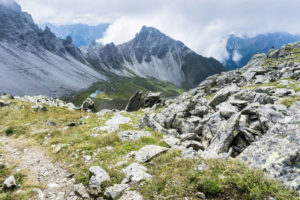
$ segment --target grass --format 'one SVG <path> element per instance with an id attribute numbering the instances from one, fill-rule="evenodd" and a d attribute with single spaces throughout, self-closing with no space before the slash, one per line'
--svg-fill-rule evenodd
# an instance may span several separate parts
<path id="1" fill-rule="evenodd" d="M 287 107 L 288 107 L 292 106 L 295 102 L 300 100 L 300 98 L 297 96 L 290 96 L 292 97 L 288 97 L 282 98 L 279 102 L 279 103 L 285 105 Z"/>
<path id="2" fill-rule="evenodd" d="M 213 99 L 215 95 L 215 93 L 213 93 L 204 97 L 209 101 Z"/>
<path id="3" fill-rule="evenodd" d="M 204 192 L 209 199 L 234 199 L 238 200 L 243 199 L 252 199 L 261 200 L 266 199 L 271 196 L 276 199 L 280 199 L 284 200 L 288 199 L 293 200 L 299 199 L 297 196 L 295 191 L 285 189 L 281 184 L 266 177 L 262 171 L 250 169 L 245 165 L 235 160 L 230 160 L 226 161 L 221 159 L 205 160 L 177 159 L 181 156 L 179 151 L 169 151 L 169 152 L 153 159 L 152 163 L 148 165 L 149 173 L 154 175 L 153 180 L 146 183 L 144 187 L 140 188 L 140 192 L 144 195 L 145 199 L 184 199 L 185 197 L 189 197 L 189 199 L 197 199 L 195 195 L 198 192 Z M 207 169 L 199 173 L 196 169 L 198 164 L 203 164 L 207 165 Z"/>
<path id="4" fill-rule="evenodd" d="M 39 144 L 47 148 L 50 153 L 59 145 L 62 150 L 56 154 L 52 154 L 54 161 L 58 160 L 65 163 L 69 171 L 74 173 L 78 181 L 86 184 L 89 178 L 88 169 L 90 166 L 97 165 L 101 166 L 109 172 L 111 176 L 111 184 L 116 183 L 120 183 L 123 178 L 119 168 L 111 167 L 118 162 L 124 160 L 123 157 L 131 151 L 135 151 L 148 144 L 152 144 L 166 146 L 161 140 L 164 136 L 149 129 L 143 130 L 152 132 L 152 136 L 148 137 L 144 137 L 136 141 L 128 142 L 122 142 L 116 132 L 108 134 L 104 131 L 97 132 L 97 136 L 93 138 L 92 133 L 96 133 L 91 128 L 103 126 L 107 120 L 111 118 L 114 114 L 107 114 L 103 116 L 96 116 L 95 114 L 78 111 L 71 111 L 64 108 L 48 107 L 48 112 L 31 112 L 31 103 L 21 102 L 17 100 L 13 100 L 12 106 L 2 108 L 0 114 L 2 129 L 0 131 L 11 137 L 32 138 Z M 141 111 L 130 113 L 124 113 L 123 116 L 131 118 L 131 122 L 120 126 L 120 131 L 131 130 L 137 130 L 139 118 L 145 114 Z M 69 122 L 74 122 L 78 125 L 82 118 L 89 115 L 90 119 L 82 120 L 82 124 L 75 127 L 71 127 L 64 129 Z M 52 121 L 56 122 L 57 126 L 47 126 L 45 121 Z M 90 161 L 86 162 L 87 155 L 91 157 Z M 14 109 L 17 105 L 21 109 Z M 20 105 L 24 105 L 22 109 Z"/>
<path id="5" fill-rule="evenodd" d="M 156 92 L 162 92 L 163 97 L 168 97 L 177 96 L 185 91 L 185 90 L 170 83 L 154 79 L 147 79 L 139 77 L 133 77 L 129 78 L 123 77 L 111 77 L 111 80 L 108 82 L 98 82 L 88 89 L 75 94 L 73 94 L 71 98 L 67 97 L 63 98 L 65 100 L 70 101 L 77 105 L 79 105 L 88 97 L 97 90 L 101 90 L 102 93 L 95 98 L 91 98 L 95 101 L 95 105 L 97 110 L 106 109 L 114 109 L 112 108 L 120 109 L 124 109 L 130 97 L 138 90 L 144 91 L 144 93 L 149 91 Z"/>
<path id="6" fill-rule="evenodd" d="M 92 127 L 103 126 L 107 120 L 114 116 L 110 113 L 103 116 L 96 116 L 95 114 L 78 111 L 71 111 L 64 108 L 47 107 L 48 112 L 32 112 L 30 103 L 13 100 L 13 102 L 10 106 L 2 108 L 0 113 L 1 125 L 1 131 L 11 137 L 28 138 L 34 139 L 36 143 L 46 148 L 51 155 L 54 161 L 61 161 L 69 171 L 74 173 L 77 181 L 88 185 L 89 177 L 89 167 L 96 165 L 101 166 L 109 173 L 111 180 L 103 183 L 102 187 L 104 187 L 119 183 L 123 180 L 124 174 L 120 171 L 134 160 L 124 158 L 129 152 L 138 150 L 144 146 L 150 144 L 166 146 L 165 142 L 162 141 L 163 135 L 148 129 L 143 129 L 152 133 L 150 137 L 143 137 L 135 141 L 121 141 L 117 132 L 108 133 L 99 131 L 97 136 L 92 136 L 93 132 Z M 297 199 L 295 191 L 285 189 L 281 184 L 266 177 L 261 171 L 250 169 L 245 165 L 233 160 L 202 160 L 180 159 L 181 152 L 172 150 L 157 157 L 145 164 L 149 171 L 148 172 L 153 175 L 153 179 L 141 185 L 131 185 L 132 189 L 137 190 L 142 193 L 145 199 L 183 199 L 188 196 L 191 199 L 198 199 L 194 196 L 198 191 L 203 192 L 211 199 L 226 199 L 227 197 L 233 199 L 265 199 L 270 195 L 276 199 Z M 130 117 L 132 122 L 120 126 L 120 131 L 125 130 L 136 130 L 139 119 L 145 114 L 141 110 L 133 113 L 121 113 L 126 117 Z M 0 193 L 0 199 L 25 199 L 32 194 L 29 186 L 25 186 L 23 194 L 7 192 Z M 22 186 L 26 184 L 26 173 L 16 174 L 16 179 Z M 204 163 L 209 167 L 205 171 L 199 172 L 195 171 L 196 165 Z M 65 128 L 69 121 L 78 124 L 81 120 L 83 125 L 78 125 L 74 127 Z M 55 121 L 57 126 L 46 126 L 45 121 Z M 53 149 L 59 145 L 62 149 L 58 153 L 52 154 Z M 5 177 L 0 170 L 0 181 L 1 181 L 9 174 L 6 169 Z M 126 161 L 120 166 L 116 166 L 121 161 Z M 88 115 L 89 119 L 80 120 Z M 19 197 L 13 195 L 24 195 Z M 85 159 L 90 156 L 90 160 Z"/>

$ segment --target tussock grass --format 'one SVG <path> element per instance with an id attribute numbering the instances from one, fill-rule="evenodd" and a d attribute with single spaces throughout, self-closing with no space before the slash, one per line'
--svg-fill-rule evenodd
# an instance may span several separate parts
<path id="1" fill-rule="evenodd" d="M 289 199 L 293 200 L 300 199 L 297 196 L 295 191 L 286 189 L 279 183 L 265 176 L 263 172 L 258 170 L 252 169 L 240 162 L 235 160 L 229 160 L 225 161 L 220 159 L 206 160 L 201 159 L 197 160 L 187 159 L 179 159 L 180 153 L 179 151 L 169 151 L 169 152 L 158 157 L 154 158 L 152 162 L 148 164 L 149 172 L 154 175 L 153 180 L 147 182 L 140 190 L 146 199 L 183 199 L 186 197 L 190 197 L 190 199 L 197 199 L 195 194 L 198 192 L 204 192 L 209 199 L 234 199 L 238 200 L 243 199 L 249 199 L 262 200 L 272 196 L 273 198 L 283 200 Z M 204 171 L 200 172 L 195 169 L 200 164 L 204 164 L 208 166 Z"/>

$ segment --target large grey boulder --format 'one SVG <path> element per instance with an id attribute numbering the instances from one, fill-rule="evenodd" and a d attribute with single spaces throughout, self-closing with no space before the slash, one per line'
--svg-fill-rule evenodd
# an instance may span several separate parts
<path id="1" fill-rule="evenodd" d="M 162 153 L 167 151 L 168 149 L 168 148 L 155 145 L 146 145 L 136 152 L 135 153 L 135 161 L 142 163 L 146 162 L 150 160 L 154 157 Z"/>
<path id="2" fill-rule="evenodd" d="M 148 180 L 152 179 L 152 174 L 151 176 L 148 172 L 147 174 L 147 168 L 140 164 L 136 163 L 133 163 L 126 167 L 127 168 L 122 169 L 122 171 L 125 175 L 125 179 L 122 181 L 122 185 L 123 184 L 131 182 L 139 182 L 143 180 Z"/>
<path id="3" fill-rule="evenodd" d="M 261 138 L 258 141 L 254 142 L 241 153 L 238 157 L 240 159 L 254 167 L 262 169 L 268 172 L 275 178 L 281 181 L 286 185 L 295 188 L 300 194 L 300 175 L 299 173 L 300 167 L 299 163 L 300 159 L 300 117 L 299 112 L 297 115 L 295 114 L 288 119 L 283 119 L 275 125 Z"/>
<path id="4" fill-rule="evenodd" d="M 229 86 L 228 86 L 222 89 L 216 93 L 212 99 L 208 104 L 210 106 L 215 106 L 225 101 L 228 97 L 228 96 L 233 94 L 237 92 L 239 88 L 235 85 L 231 85 Z"/>
<path id="5" fill-rule="evenodd" d="M 203 154 L 206 157 L 218 157 L 218 154 L 229 152 L 228 151 L 235 137 L 237 136 L 238 132 L 237 130 L 240 117 L 241 113 L 240 112 L 235 114 L 227 121 L 227 123 L 222 126 L 216 135 L 211 142 L 211 143 L 208 147 Z"/>
<path id="6" fill-rule="evenodd" d="M 110 180 L 110 176 L 109 175 L 105 170 L 98 166 L 93 166 L 89 168 L 90 175 L 89 186 L 92 191 L 96 194 L 100 192 L 101 192 L 101 185 L 104 181 L 108 181 Z"/>
<path id="7" fill-rule="evenodd" d="M 141 105 L 145 108 L 153 107 L 154 105 L 162 102 L 161 94 L 160 92 L 156 93 L 152 92 L 150 92 L 146 94 L 143 99 L 143 105 Z"/>

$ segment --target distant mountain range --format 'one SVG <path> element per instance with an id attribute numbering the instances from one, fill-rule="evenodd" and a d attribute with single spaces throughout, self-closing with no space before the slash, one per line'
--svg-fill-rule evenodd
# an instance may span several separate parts
<path id="1" fill-rule="evenodd" d="M 96 25 L 97 26 L 91 26 L 84 24 L 80 24 L 64 25 L 58 26 L 48 23 L 46 23 L 39 26 L 43 29 L 45 29 L 47 25 L 56 36 L 64 39 L 68 36 L 72 36 L 73 44 L 77 47 L 89 45 L 93 40 L 96 40 L 103 37 L 103 35 L 109 26 L 109 24 L 108 23 Z"/>
<path id="2" fill-rule="evenodd" d="M 74 46 L 72 37 L 68 36 L 64 39 L 58 38 L 48 26 L 43 30 L 36 25 L 29 14 L 22 11 L 20 6 L 13 1 L 8 4 L 0 3 L 0 89 L 0 93 L 7 92 L 16 95 L 37 95 L 41 94 L 51 96 L 60 96 L 68 93 L 85 89 L 95 82 L 109 80 L 112 75 L 122 77 L 134 77 L 153 78 L 164 81 L 170 82 L 178 86 L 194 87 L 208 76 L 225 71 L 226 70 L 221 63 L 214 59 L 202 57 L 191 50 L 182 43 L 167 36 L 154 28 L 144 26 L 134 39 L 121 45 L 108 44 L 104 46 L 95 42 L 91 42 L 89 46 L 78 49 Z"/>
<path id="3" fill-rule="evenodd" d="M 275 33 L 260 34 L 252 37 L 244 36 L 230 35 L 227 41 L 226 50 L 229 55 L 228 59 L 223 62 L 224 66 L 229 70 L 239 68 L 245 66 L 253 55 L 258 52 L 263 53 L 267 53 L 271 47 L 279 48 L 283 45 L 293 42 L 300 41 L 300 35 L 295 35 L 283 32 L 273 32 Z M 84 24 L 80 24 L 57 26 L 47 23 L 45 24 L 41 25 L 42 28 L 49 27 L 53 33 L 55 33 L 58 37 L 65 38 L 69 35 L 72 37 L 74 45 L 77 47 L 83 46 L 87 46 L 94 40 L 102 38 L 103 34 L 106 30 L 110 24 L 102 24 L 95 26 L 91 26 Z"/>
<path id="4" fill-rule="evenodd" d="M 229 54 L 229 59 L 225 61 L 224 66 L 229 70 L 238 68 L 242 67 L 247 64 L 253 55 L 258 52 L 261 53 L 267 53 L 273 45 L 276 49 L 286 44 L 298 41 L 300 41 L 300 35 L 295 35 L 287 33 L 279 32 L 274 32 L 276 33 L 260 34 L 253 37 L 246 37 L 248 36 L 241 37 L 234 35 L 230 35 L 230 36 L 227 42 L 226 49 Z"/>

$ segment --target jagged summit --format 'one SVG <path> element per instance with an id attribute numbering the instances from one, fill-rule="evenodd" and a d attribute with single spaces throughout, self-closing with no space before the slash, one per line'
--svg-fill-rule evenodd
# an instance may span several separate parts
<path id="1" fill-rule="evenodd" d="M 173 84 L 181 86 L 187 83 L 191 86 L 196 86 L 200 81 L 205 79 L 207 76 L 227 70 L 218 61 L 212 58 L 206 58 L 199 55 L 192 51 L 181 42 L 173 39 L 162 33 L 158 30 L 152 27 L 143 26 L 139 33 L 136 34 L 135 38 L 126 43 L 120 45 L 108 44 L 101 48 L 94 49 L 97 52 L 85 51 L 86 58 L 91 62 L 99 69 L 105 69 L 110 71 L 119 75 L 128 76 L 137 75 L 143 77 L 150 77 L 173 83 Z"/>

